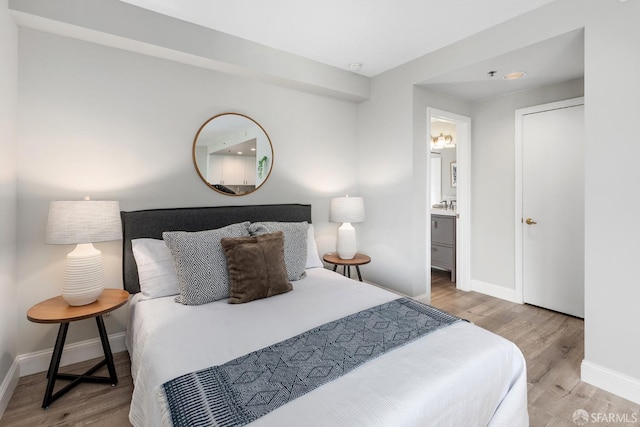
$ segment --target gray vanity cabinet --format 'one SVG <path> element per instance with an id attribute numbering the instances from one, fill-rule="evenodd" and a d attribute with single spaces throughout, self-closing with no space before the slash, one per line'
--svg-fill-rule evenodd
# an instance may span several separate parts
<path id="1" fill-rule="evenodd" d="M 456 282 L 456 216 L 435 215 L 431 215 L 431 266 L 451 271 L 451 281 Z"/>

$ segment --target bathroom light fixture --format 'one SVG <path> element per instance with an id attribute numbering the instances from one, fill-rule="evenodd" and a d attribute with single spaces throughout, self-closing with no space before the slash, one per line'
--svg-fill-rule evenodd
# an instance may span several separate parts
<path id="1" fill-rule="evenodd" d="M 339 257 L 343 259 L 353 259 L 357 251 L 357 242 L 355 229 L 350 223 L 364 222 L 365 216 L 364 205 L 362 197 L 349 197 L 348 195 L 345 197 L 332 198 L 330 204 L 330 217 L 328 221 L 342 223 L 338 230 L 337 252 Z"/>
<path id="2" fill-rule="evenodd" d="M 504 75 L 503 78 L 505 80 L 514 80 L 522 78 L 526 75 L 526 72 L 520 71 L 518 72 L 514 72 Z"/>
<path id="3" fill-rule="evenodd" d="M 119 205 L 118 201 L 94 201 L 86 197 L 84 201 L 54 201 L 50 203 L 46 232 L 46 244 L 77 244 L 76 248 L 66 256 L 62 289 L 62 296 L 71 306 L 79 306 L 89 304 L 97 300 L 104 288 L 104 270 L 101 252 L 94 247 L 92 243 L 118 240 L 122 239 L 122 229 L 120 217 Z"/>
<path id="4" fill-rule="evenodd" d="M 431 136 L 431 149 L 454 148 L 456 145 L 452 135 L 444 135 L 443 133 L 439 133 L 441 134 L 435 137 Z"/>

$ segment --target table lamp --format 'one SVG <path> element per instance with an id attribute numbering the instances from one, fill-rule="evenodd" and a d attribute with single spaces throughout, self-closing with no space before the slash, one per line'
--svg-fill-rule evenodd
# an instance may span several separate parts
<path id="1" fill-rule="evenodd" d="M 62 289 L 62 295 L 69 305 L 78 306 L 89 304 L 97 300 L 104 288 L 104 269 L 102 257 L 102 253 L 94 247 L 93 243 L 123 239 L 119 205 L 118 201 L 94 201 L 86 197 L 84 201 L 52 201 L 50 205 L 46 230 L 46 244 L 77 244 L 76 248 L 67 255 L 66 259 Z"/>
<path id="2" fill-rule="evenodd" d="M 348 195 L 345 197 L 332 198 L 330 204 L 330 221 L 335 222 L 342 223 L 338 230 L 337 252 L 339 257 L 343 259 L 353 259 L 357 251 L 357 245 L 356 232 L 351 223 L 363 222 L 365 218 L 364 205 L 362 197 L 349 197 Z"/>

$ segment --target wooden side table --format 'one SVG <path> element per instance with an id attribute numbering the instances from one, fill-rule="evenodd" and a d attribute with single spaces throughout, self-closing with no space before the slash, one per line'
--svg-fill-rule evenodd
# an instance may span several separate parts
<path id="1" fill-rule="evenodd" d="M 350 267 L 355 265 L 359 281 L 363 282 L 359 267 L 361 265 L 367 264 L 371 262 L 371 258 L 365 254 L 357 253 L 356 254 L 353 259 L 343 259 L 339 257 L 337 253 L 328 253 L 323 256 L 323 260 L 328 263 L 334 265 L 333 271 L 336 271 L 339 265 L 343 267 L 343 275 L 350 277 L 351 275 Z"/>
<path id="2" fill-rule="evenodd" d="M 28 320 L 38 323 L 60 323 L 59 330 L 47 375 L 48 382 L 43 401 L 42 408 L 46 409 L 52 403 L 81 382 L 109 383 L 114 387 L 118 381 L 112 354 L 106 330 L 102 316 L 122 306 L 128 301 L 129 293 L 120 289 L 105 289 L 96 302 L 82 306 L 71 306 L 60 296 L 43 301 L 30 308 L 27 313 Z M 70 322 L 81 320 L 95 317 L 104 353 L 104 359 L 81 375 L 71 374 L 59 374 L 58 371 L 68 328 Z M 73 381 L 54 394 L 53 390 L 57 379 Z M 106 364 L 110 375 L 106 378 L 91 375 Z"/>

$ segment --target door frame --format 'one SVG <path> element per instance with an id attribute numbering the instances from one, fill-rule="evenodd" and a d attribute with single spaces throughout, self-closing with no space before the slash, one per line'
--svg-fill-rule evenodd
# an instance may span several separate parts
<path id="1" fill-rule="evenodd" d="M 430 145 L 431 125 L 431 119 L 438 119 L 455 123 L 456 127 L 457 185 L 456 193 L 457 207 L 456 232 L 456 288 L 465 291 L 471 291 L 471 274 L 470 270 L 471 260 L 471 231 L 471 188 L 470 184 L 471 168 L 471 118 L 466 116 L 430 107 L 427 107 L 427 135 L 426 143 Z M 428 242 L 430 248 L 431 211 L 430 207 L 433 203 L 431 199 L 430 183 L 430 173 L 427 173 L 427 209 L 426 222 Z M 430 268 L 428 268 L 427 295 L 430 295 L 431 287 L 431 275 Z M 427 164 L 430 169 L 431 162 L 431 150 L 427 149 Z M 427 266 L 431 266 L 431 251 L 427 249 Z"/>
<path id="2" fill-rule="evenodd" d="M 548 103 L 515 110 L 515 207 L 514 211 L 515 245 L 515 303 L 524 304 L 523 273 L 523 229 L 522 225 L 523 217 L 523 196 L 522 192 L 523 180 L 523 132 L 522 125 L 523 117 L 527 115 L 547 111 L 584 105 L 584 97 L 578 97 L 565 100 Z"/>

